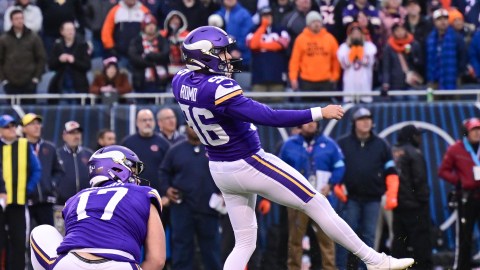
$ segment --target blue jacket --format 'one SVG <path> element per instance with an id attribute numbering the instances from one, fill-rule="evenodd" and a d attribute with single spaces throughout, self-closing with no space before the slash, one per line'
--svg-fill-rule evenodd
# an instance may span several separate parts
<path id="1" fill-rule="evenodd" d="M 469 47 L 468 54 L 470 63 L 472 66 L 475 72 L 476 77 L 480 79 L 480 31 L 476 31 L 473 36 Z"/>
<path id="2" fill-rule="evenodd" d="M 307 143 L 302 135 L 294 135 L 285 142 L 280 151 L 279 157 L 301 173 L 308 179 L 312 175 L 318 175 L 318 171 L 325 173 L 328 173 L 322 175 L 331 175 L 328 182 L 332 185 L 340 182 L 344 176 L 345 170 L 344 158 L 341 150 L 333 140 L 323 135 L 316 136 L 309 145 Z"/>
<path id="3" fill-rule="evenodd" d="M 183 195 L 183 203 L 185 203 L 195 212 L 214 215 L 218 215 L 218 212 L 209 207 L 209 201 L 213 193 L 221 193 L 214 182 L 209 170 L 209 161 L 206 155 L 205 147 L 203 145 L 195 146 L 186 140 L 183 140 L 171 146 L 162 163 L 160 176 L 161 180 L 160 195 L 165 196 L 166 192 L 169 187 L 173 187 L 180 190 Z M 171 207 L 175 207 L 174 203 Z"/>
<path id="4" fill-rule="evenodd" d="M 57 190 L 57 204 L 62 205 L 71 197 L 81 190 L 90 187 L 89 180 L 88 160 L 93 153 L 90 149 L 79 146 L 75 152 L 65 145 L 62 147 L 57 149 L 59 161 L 65 172 L 62 178 L 58 181 Z"/>
<path id="5" fill-rule="evenodd" d="M 427 60 L 427 79 L 428 83 L 438 83 L 439 89 L 445 89 L 447 90 L 456 89 L 457 77 L 461 74 L 466 71 L 466 45 L 461 35 L 452 28 L 448 27 L 441 41 L 439 39 L 439 35 L 436 29 L 431 32 L 428 37 L 426 42 Z M 441 42 L 440 47 L 439 42 Z"/>
<path id="6" fill-rule="evenodd" d="M 239 51 L 241 52 L 244 66 L 249 66 L 250 64 L 251 55 L 250 51 L 247 46 L 246 42 L 246 38 L 248 34 L 252 29 L 253 26 L 252 17 L 248 11 L 241 4 L 237 3 L 230 11 L 229 19 L 226 21 L 226 10 L 224 6 L 216 13 L 224 18 L 226 27 L 225 28 L 227 33 L 232 36 L 236 41 L 236 45 Z"/>

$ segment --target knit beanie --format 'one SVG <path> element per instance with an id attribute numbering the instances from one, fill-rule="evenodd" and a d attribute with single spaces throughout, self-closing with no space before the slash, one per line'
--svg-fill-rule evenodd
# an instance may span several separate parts
<path id="1" fill-rule="evenodd" d="M 319 21 L 322 22 L 322 18 L 319 12 L 315 11 L 311 11 L 307 14 L 306 19 L 306 25 L 310 25 L 311 23 L 315 21 Z"/>

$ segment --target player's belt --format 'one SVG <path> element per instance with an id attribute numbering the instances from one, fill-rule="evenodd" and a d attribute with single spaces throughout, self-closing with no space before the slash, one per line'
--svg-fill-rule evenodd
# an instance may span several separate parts
<path id="1" fill-rule="evenodd" d="M 100 254 L 107 254 L 116 255 L 124 257 L 133 261 L 135 260 L 134 256 L 127 252 L 119 250 L 113 249 L 93 248 L 85 248 L 81 249 L 76 249 L 69 251 L 73 253 L 74 252 L 81 253 L 81 252 L 93 254 L 93 255 Z"/>
<path id="2" fill-rule="evenodd" d="M 82 256 L 75 252 L 69 252 L 71 253 L 80 260 L 86 263 L 91 264 L 95 264 L 104 263 L 110 261 L 110 260 L 105 258 L 93 259 L 88 259 Z"/>

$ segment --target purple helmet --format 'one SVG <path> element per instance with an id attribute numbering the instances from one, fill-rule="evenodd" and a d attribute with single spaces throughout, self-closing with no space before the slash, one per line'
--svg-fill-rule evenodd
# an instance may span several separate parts
<path id="1" fill-rule="evenodd" d="M 90 158 L 88 163 L 89 169 L 90 185 L 93 187 L 98 186 L 103 182 L 111 180 L 123 183 L 132 183 L 139 184 L 140 181 L 138 176 L 143 170 L 144 166 L 143 162 L 139 160 L 138 156 L 131 150 L 125 147 L 116 145 L 113 145 L 104 147 L 96 151 Z"/>
<path id="2" fill-rule="evenodd" d="M 226 74 L 226 73 L 238 72 L 232 69 L 229 70 L 229 66 L 227 62 L 222 60 L 219 56 L 222 52 L 226 53 L 228 47 L 234 44 L 235 40 L 230 37 L 225 31 L 220 28 L 212 26 L 203 26 L 197 28 L 188 34 L 183 43 L 182 50 L 186 63 L 187 68 L 193 71 L 197 71 L 201 70 L 213 73 Z M 236 60 L 230 60 L 230 64 Z"/>

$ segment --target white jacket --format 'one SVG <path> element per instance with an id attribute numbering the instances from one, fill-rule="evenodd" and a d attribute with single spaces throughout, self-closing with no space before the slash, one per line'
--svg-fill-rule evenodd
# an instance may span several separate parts
<path id="1" fill-rule="evenodd" d="M 30 4 L 23 10 L 24 16 L 25 26 L 34 32 L 38 34 L 38 32 L 42 29 L 43 17 L 42 13 L 39 7 L 34 5 Z M 21 6 L 11 6 L 5 11 L 4 18 L 4 30 L 5 32 L 9 31 L 12 26 L 10 17 L 10 13 L 15 9 L 21 9 Z"/>
<path id="2" fill-rule="evenodd" d="M 343 71 L 343 91 L 346 93 L 367 93 L 372 92 L 373 76 L 373 69 L 375 61 L 375 56 L 377 52 L 377 48 L 372 42 L 366 41 L 363 46 L 364 50 L 364 55 L 362 60 L 351 63 L 349 59 L 350 47 L 345 43 L 341 44 L 337 52 L 337 56 Z M 366 102 L 372 102 L 372 96 L 361 97 L 361 101 Z M 345 96 L 343 102 L 351 102 L 355 99 L 351 96 Z"/>

